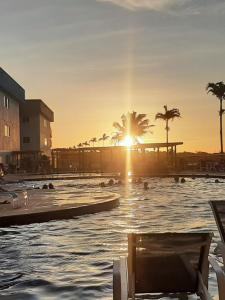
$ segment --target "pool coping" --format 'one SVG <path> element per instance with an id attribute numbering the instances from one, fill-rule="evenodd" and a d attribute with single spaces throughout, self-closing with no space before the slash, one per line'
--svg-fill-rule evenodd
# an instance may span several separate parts
<path id="1" fill-rule="evenodd" d="M 115 195 L 113 199 L 107 200 L 100 202 L 89 204 L 82 205 L 74 207 L 65 208 L 54 210 L 50 210 L 28 213 L 17 214 L 4 216 L 0 216 L 0 227 L 7 227 L 19 225 L 26 225 L 36 223 L 40 223 L 59 220 L 73 219 L 75 217 L 102 212 L 110 210 L 119 206 L 120 202 L 120 195 Z"/>
<path id="2" fill-rule="evenodd" d="M 21 175 L 15 177 L 14 179 L 10 178 L 10 173 L 8 179 L 8 175 L 6 175 L 3 179 L 2 184 L 9 184 L 25 182 L 30 182 L 34 181 L 38 182 L 43 181 L 49 181 L 66 180 L 70 180 L 93 179 L 120 179 L 122 178 L 117 175 L 113 174 L 109 175 L 108 174 L 96 175 L 70 176 L 60 176 L 60 174 L 54 175 L 56 176 L 44 175 L 37 175 L 37 177 L 29 174 L 23 176 L 22 178 Z M 211 172 L 169 172 L 167 173 L 134 173 L 131 177 L 155 178 L 161 178 L 182 177 L 191 178 L 189 177 L 202 178 L 216 178 L 225 179 L 225 173 Z"/>

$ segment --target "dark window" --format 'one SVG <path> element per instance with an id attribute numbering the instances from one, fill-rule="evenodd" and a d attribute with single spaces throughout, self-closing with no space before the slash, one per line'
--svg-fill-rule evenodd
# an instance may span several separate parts
<path id="1" fill-rule="evenodd" d="M 23 118 L 23 123 L 29 123 L 29 117 L 25 116 Z"/>
<path id="2" fill-rule="evenodd" d="M 30 143 L 31 140 L 30 137 L 23 137 L 23 143 Z"/>

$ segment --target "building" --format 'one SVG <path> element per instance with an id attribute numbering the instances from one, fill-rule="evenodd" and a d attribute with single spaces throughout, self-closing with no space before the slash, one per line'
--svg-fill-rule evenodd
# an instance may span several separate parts
<path id="1" fill-rule="evenodd" d="M 52 135 L 50 123 L 54 121 L 54 113 L 42 100 L 38 99 L 30 99 L 25 101 L 21 104 L 20 115 L 20 125 L 21 129 L 20 131 L 21 151 L 41 151 L 45 155 L 51 157 Z"/>
<path id="2" fill-rule="evenodd" d="M 0 163 L 10 165 L 14 165 L 14 167 L 20 167 L 22 158 L 32 161 L 36 158 L 36 166 L 38 166 L 38 160 L 45 156 L 51 157 L 52 133 L 50 123 L 54 121 L 54 114 L 52 111 L 42 100 L 38 99 L 25 100 L 25 90 L 7 73 L 0 67 Z"/>
<path id="3" fill-rule="evenodd" d="M 10 160 L 10 155 L 12 151 L 20 151 L 20 124 L 19 113 L 20 105 L 25 102 L 25 90 L 9 75 L 0 67 L 0 163 L 8 164 Z"/>

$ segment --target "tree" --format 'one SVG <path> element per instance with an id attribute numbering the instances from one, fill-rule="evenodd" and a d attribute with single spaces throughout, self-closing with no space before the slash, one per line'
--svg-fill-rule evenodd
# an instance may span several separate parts
<path id="1" fill-rule="evenodd" d="M 218 98 L 220 102 L 219 118 L 220 126 L 220 147 L 221 153 L 225 153 L 223 151 L 223 133 L 222 118 L 223 114 L 225 111 L 223 108 L 222 103 L 225 98 L 225 86 L 224 82 L 220 81 L 222 82 L 212 83 L 208 83 L 208 85 L 206 87 L 207 93 L 210 93 Z"/>
<path id="2" fill-rule="evenodd" d="M 122 137 L 120 133 L 118 132 L 114 134 L 111 138 L 111 140 L 114 145 L 114 146 L 118 145 L 120 141 L 122 141 L 123 138 Z"/>
<path id="3" fill-rule="evenodd" d="M 155 120 L 160 119 L 165 121 L 166 123 L 166 128 L 165 126 L 166 134 L 166 143 L 168 144 L 169 139 L 168 137 L 168 133 L 170 129 L 168 125 L 169 124 L 169 120 L 173 120 L 175 118 L 180 118 L 181 116 L 179 110 L 176 108 L 174 108 L 170 110 L 168 110 L 167 105 L 164 105 L 165 113 L 157 113 L 155 117 Z M 167 153 L 168 151 L 168 145 L 167 147 Z"/>
<path id="4" fill-rule="evenodd" d="M 83 143 L 80 143 L 76 146 L 79 148 L 83 146 Z"/>
<path id="5" fill-rule="evenodd" d="M 83 144 L 83 146 L 90 146 L 90 145 L 86 140 Z"/>
<path id="6" fill-rule="evenodd" d="M 139 143 L 139 138 L 148 132 L 150 128 L 154 126 L 149 124 L 149 119 L 146 118 L 146 114 L 138 114 L 134 110 L 131 114 L 129 111 L 126 115 L 124 114 L 121 116 L 122 124 L 118 123 L 119 122 L 114 122 L 113 125 L 118 131 L 120 137 L 123 139 L 127 136 L 130 136 L 133 140 L 134 142 Z"/>
<path id="7" fill-rule="evenodd" d="M 93 143 L 93 148 L 94 146 L 94 145 L 97 141 L 97 138 L 95 137 L 91 139 L 90 140 L 89 142 Z"/>
<path id="8" fill-rule="evenodd" d="M 108 136 L 104 133 L 101 138 L 98 138 L 100 139 L 98 140 L 103 142 L 103 146 L 104 146 L 104 142 L 110 137 Z"/>

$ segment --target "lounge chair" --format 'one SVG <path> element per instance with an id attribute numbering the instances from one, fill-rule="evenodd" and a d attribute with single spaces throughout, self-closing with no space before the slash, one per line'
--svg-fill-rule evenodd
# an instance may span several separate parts
<path id="1" fill-rule="evenodd" d="M 220 234 L 221 240 L 224 244 L 225 242 L 225 200 L 222 200 L 218 201 L 209 201 L 209 203 L 212 209 L 217 226 Z"/>
<path id="2" fill-rule="evenodd" d="M 218 201 L 209 201 L 209 203 L 212 209 L 213 213 L 217 226 L 220 235 L 221 241 L 222 242 L 218 242 L 218 246 L 217 248 L 221 253 L 223 260 L 224 266 L 225 264 L 225 200 L 220 200 Z"/>
<path id="3" fill-rule="evenodd" d="M 181 299 L 188 299 L 188 294 L 197 294 L 203 300 L 207 300 L 212 299 L 208 291 L 208 283 L 209 263 L 208 258 L 210 245 L 212 237 L 212 233 L 151 233 L 147 234 L 128 234 L 128 257 L 114 262 L 113 275 L 113 300 L 119 300 L 136 299 L 135 297 L 144 294 L 154 294 L 154 299 L 164 297 L 169 295 Z M 223 278 L 222 270 L 214 259 L 210 258 L 212 266 L 218 274 L 219 278 Z M 225 298 L 221 298 L 223 294 L 220 293 L 220 300 L 224 300 Z M 219 285 L 223 282 L 220 279 Z"/>

